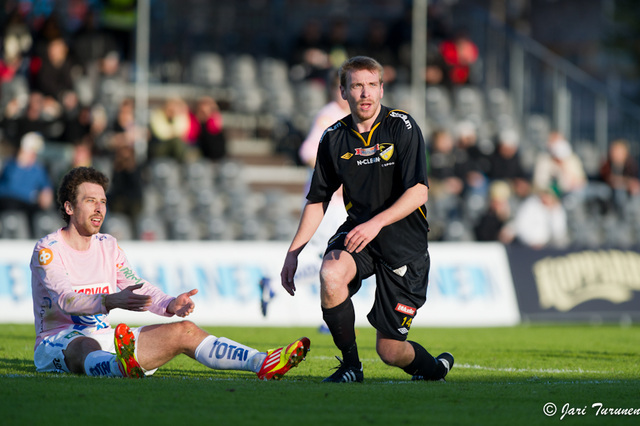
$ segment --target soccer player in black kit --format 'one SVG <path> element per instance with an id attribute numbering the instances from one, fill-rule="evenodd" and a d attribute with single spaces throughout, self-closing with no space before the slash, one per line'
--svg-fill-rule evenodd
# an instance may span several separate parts
<path id="1" fill-rule="evenodd" d="M 376 351 L 384 363 L 401 368 L 416 380 L 443 380 L 454 364 L 453 356 L 446 352 L 434 358 L 421 344 L 406 339 L 416 311 L 425 303 L 430 265 L 427 236 L 428 230 L 426 206 L 428 189 L 425 144 L 422 134 L 415 121 L 405 111 L 388 109 L 380 103 L 383 96 L 383 68 L 377 61 L 369 57 L 357 56 L 345 61 L 340 70 L 341 95 L 348 101 L 351 113 L 327 129 L 321 139 L 311 185 L 297 231 L 285 258 L 281 274 L 282 285 L 289 294 L 294 295 L 296 290 L 294 279 L 298 256 L 319 225 L 333 193 L 343 184 L 343 196 L 348 217 L 328 243 L 320 271 L 322 312 L 335 344 L 342 353 L 339 367 L 325 382 L 363 382 L 364 376 L 358 353 L 354 326 L 355 314 L 351 298 L 360 288 L 362 280 L 372 275 L 376 276 L 376 296 L 367 320 L 377 329 Z"/>

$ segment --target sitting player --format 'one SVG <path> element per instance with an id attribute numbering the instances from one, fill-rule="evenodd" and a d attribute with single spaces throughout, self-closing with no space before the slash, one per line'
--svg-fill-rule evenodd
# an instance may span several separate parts
<path id="1" fill-rule="evenodd" d="M 67 225 L 41 239 L 36 245 L 31 259 L 32 285 L 36 333 L 34 360 L 38 372 L 66 372 L 99 376 L 122 376 L 140 378 L 154 373 L 156 369 L 180 354 L 185 354 L 211 369 L 254 371 L 261 380 L 278 379 L 303 360 L 310 347 L 310 340 L 304 336 L 285 347 L 263 352 L 222 337 L 217 337 L 209 334 L 189 320 L 132 328 L 120 323 L 114 330 L 108 322 L 107 313 L 117 308 L 133 311 L 150 311 L 156 314 L 169 317 L 175 315 L 184 318 L 193 312 L 195 305 L 191 298 L 197 293 L 197 288 L 173 298 L 141 278 L 133 271 L 124 253 L 113 236 L 99 233 L 106 213 L 106 192 L 109 178 L 93 168 L 77 167 L 65 175 L 59 188 L 58 199 L 62 215 Z"/>

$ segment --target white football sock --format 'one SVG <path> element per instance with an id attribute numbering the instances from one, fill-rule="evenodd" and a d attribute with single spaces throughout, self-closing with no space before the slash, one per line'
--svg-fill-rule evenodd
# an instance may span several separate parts
<path id="1" fill-rule="evenodd" d="M 118 361 L 114 353 L 98 350 L 90 353 L 85 357 L 84 367 L 85 373 L 90 376 L 100 376 L 119 377 L 123 377 Z"/>
<path id="2" fill-rule="evenodd" d="M 255 349 L 243 345 L 224 337 L 208 336 L 197 347 L 195 353 L 195 359 L 202 364 L 212 369 L 225 370 L 240 370 L 258 372 L 266 356 L 266 353 L 262 353 Z"/>

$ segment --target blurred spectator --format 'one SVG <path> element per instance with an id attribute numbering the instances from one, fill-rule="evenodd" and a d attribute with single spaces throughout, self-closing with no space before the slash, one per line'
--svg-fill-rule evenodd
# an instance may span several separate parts
<path id="1" fill-rule="evenodd" d="M 89 72 L 92 68 L 96 67 L 99 61 L 109 53 L 118 51 L 118 45 L 112 36 L 106 31 L 99 26 L 97 14 L 93 13 L 87 13 L 84 17 L 84 24 L 76 33 L 73 37 L 71 48 L 74 57 L 83 68 L 85 74 Z"/>
<path id="2" fill-rule="evenodd" d="M 606 158 L 600 167 L 599 176 L 602 181 L 609 185 L 612 190 L 613 202 L 617 209 L 623 208 L 630 196 L 637 196 L 640 192 L 640 185 L 638 164 L 630 154 L 628 141 L 621 139 L 614 141 L 610 144 Z"/>
<path id="3" fill-rule="evenodd" d="M 464 182 L 458 175 L 456 167 L 456 161 L 455 142 L 449 131 L 440 129 L 435 131 L 432 135 L 428 149 L 429 153 L 429 166 L 430 194 L 436 195 L 440 193 L 451 194 L 457 196 L 461 195 L 464 188 Z"/>
<path id="4" fill-rule="evenodd" d="M 438 85 L 443 85 L 450 88 L 450 84 L 447 73 L 445 71 L 446 66 L 437 45 L 429 40 L 427 43 L 427 65 L 425 71 L 425 81 L 427 85 L 437 86 Z"/>
<path id="5" fill-rule="evenodd" d="M 125 87 L 128 80 L 128 70 L 123 65 L 117 52 L 113 51 L 109 51 L 97 61 L 97 69 L 92 71 L 89 76 L 91 82 L 93 98 L 93 103 L 97 103 L 103 106 L 107 115 L 109 122 L 114 120 L 121 103 L 125 97 Z"/>
<path id="6" fill-rule="evenodd" d="M 303 25 L 301 34 L 297 38 L 292 49 L 292 53 L 289 59 L 289 64 L 291 68 L 291 75 L 294 80 L 315 79 L 319 79 L 323 81 L 326 79 L 330 69 L 329 57 L 326 45 L 324 41 L 322 24 L 320 20 L 315 19 L 311 19 Z"/>
<path id="7" fill-rule="evenodd" d="M 539 154 L 535 161 L 533 175 L 533 186 L 540 188 L 552 188 L 561 198 L 568 194 L 573 194 L 578 195 L 585 187 L 587 183 L 586 173 L 582 161 L 573 151 L 570 144 L 565 138 L 563 134 L 557 131 L 550 132 L 547 142 L 547 151 Z"/>
<path id="8" fill-rule="evenodd" d="M 29 18 L 31 27 L 34 33 L 34 44 L 31 52 L 33 57 L 42 58 L 46 56 L 48 47 L 52 40 L 62 38 L 64 34 L 59 22 L 57 15 L 52 13 L 47 15 L 34 18 L 31 14 Z"/>
<path id="9" fill-rule="evenodd" d="M 141 169 L 136 160 L 136 156 L 133 146 L 121 146 L 114 152 L 113 169 L 109 191 L 109 207 L 112 212 L 125 214 L 131 219 L 131 223 L 135 226 L 143 207 L 143 189 L 144 183 Z"/>
<path id="10" fill-rule="evenodd" d="M 363 46 L 360 54 L 375 58 L 383 66 L 384 72 L 384 82 L 386 87 L 392 84 L 397 78 L 397 73 L 398 59 L 396 53 L 389 42 L 388 29 L 386 22 L 380 19 L 372 19 L 369 23 Z"/>
<path id="11" fill-rule="evenodd" d="M 146 129 L 141 129 L 136 125 L 135 118 L 135 107 L 134 100 L 130 98 L 126 98 L 120 104 L 116 117 L 107 130 L 104 137 L 100 139 L 100 143 L 97 144 L 97 151 L 101 154 L 110 154 L 122 147 L 134 147 L 137 140 L 141 139 L 146 140 L 148 138 Z"/>
<path id="12" fill-rule="evenodd" d="M 13 158 L 9 159 L 4 166 L 0 175 L 0 210 L 19 210 L 27 213 L 31 225 L 35 212 L 49 209 L 53 202 L 53 188 L 47 172 L 42 164 L 38 162 L 38 155 L 44 147 L 44 140 L 40 134 L 33 132 L 26 134 L 22 137 L 17 155 Z"/>
<path id="13" fill-rule="evenodd" d="M 480 148 L 478 144 L 478 139 L 477 130 L 474 124 L 469 121 L 460 121 L 456 127 L 456 146 L 454 150 L 456 157 L 455 173 L 465 183 L 465 192 L 480 195 L 485 197 L 488 185 L 486 175 L 489 168 L 489 160 L 487 156 Z"/>
<path id="14" fill-rule="evenodd" d="M 459 30 L 452 39 L 442 41 L 439 46 L 440 52 L 447 67 L 447 73 L 449 81 L 455 85 L 462 85 L 470 82 L 471 67 L 477 62 L 479 53 L 476 45 L 468 36 L 464 30 Z"/>
<path id="15" fill-rule="evenodd" d="M 110 35 L 115 41 L 118 47 L 120 56 L 126 61 L 133 61 L 133 44 L 137 19 L 137 0 L 104 0 L 102 5 L 100 18 L 102 26 Z"/>
<path id="16" fill-rule="evenodd" d="M 511 195 L 510 185 L 503 181 L 497 180 L 492 182 L 489 188 L 489 205 L 486 211 L 481 216 L 474 227 L 475 236 L 477 241 L 499 241 L 505 244 L 511 243 L 514 238 L 514 233 L 511 221 L 513 215 L 510 201 Z"/>
<path id="17" fill-rule="evenodd" d="M 565 248 L 569 242 L 569 237 L 567 219 L 567 214 L 554 189 L 546 187 L 544 188 L 536 188 L 533 193 L 520 205 L 515 214 L 514 225 L 515 236 L 519 242 L 535 249 L 548 248 Z"/>
<path id="18" fill-rule="evenodd" d="M 3 38 L 2 49 L 3 55 L 0 61 L 0 83 L 6 83 L 12 81 L 18 73 L 26 76 L 28 67 L 24 59 L 32 47 L 33 41 L 29 28 L 26 24 L 22 15 L 17 9 L 9 18 L 3 32 Z"/>
<path id="19" fill-rule="evenodd" d="M 305 196 L 308 191 L 316 159 L 319 143 L 326 129 L 334 124 L 339 120 L 350 114 L 348 102 L 342 98 L 338 73 L 334 72 L 328 86 L 328 97 L 330 101 L 319 110 L 306 137 L 299 148 L 298 155 L 301 161 L 309 167 L 310 175 L 304 190 Z M 313 261 L 322 258 L 327 242 L 337 228 L 345 221 L 347 217 L 343 199 L 342 186 L 333 195 L 321 223 L 308 244 L 317 255 Z"/>
<path id="20" fill-rule="evenodd" d="M 62 142 L 75 144 L 83 140 L 85 136 L 89 134 L 91 127 L 91 111 L 90 107 L 76 105 L 76 108 L 65 109 L 63 117 L 64 121 L 64 130 L 60 138 Z"/>
<path id="21" fill-rule="evenodd" d="M 32 90 L 41 92 L 46 98 L 50 98 L 60 103 L 63 102 L 63 98 L 74 91 L 73 72 L 73 65 L 69 55 L 69 49 L 67 44 L 62 37 L 58 37 L 49 41 L 47 46 L 46 53 L 43 57 L 34 57 L 32 60 L 31 70 L 32 74 Z"/>
<path id="22" fill-rule="evenodd" d="M 189 134 L 189 142 L 196 145 L 203 157 L 216 161 L 223 159 L 227 153 L 227 143 L 225 134 L 223 130 L 223 119 L 217 103 L 212 97 L 204 96 L 197 100 L 194 113 L 191 114 L 191 120 L 192 124 Z"/>
<path id="23" fill-rule="evenodd" d="M 427 14 L 427 39 L 425 43 L 427 51 L 427 65 L 425 77 L 427 84 L 436 85 L 445 83 L 444 63 L 439 50 L 439 44 L 450 36 L 449 25 L 447 21 L 447 15 L 449 7 L 445 2 L 429 2 Z M 409 81 L 412 59 L 411 51 L 413 23 L 412 9 L 408 4 L 401 17 L 390 24 L 389 37 L 389 44 L 396 54 L 397 62 L 398 80 L 405 82 Z"/>
<path id="24" fill-rule="evenodd" d="M 181 99 L 176 97 L 167 99 L 161 108 L 157 108 L 151 111 L 150 120 L 151 140 L 149 146 L 149 150 L 150 158 L 166 157 L 175 159 L 182 162 L 186 159 L 188 148 L 187 138 L 191 123 L 186 103 Z"/>
<path id="25" fill-rule="evenodd" d="M 5 110 L 5 136 L 13 148 L 15 153 L 18 148 L 21 140 L 24 135 L 30 132 L 36 132 L 42 135 L 45 139 L 49 140 L 58 138 L 62 133 L 64 126 L 60 119 L 61 111 L 60 104 L 53 102 L 48 102 L 40 92 L 32 91 L 29 95 L 26 109 L 22 112 L 18 99 L 12 99 L 8 104 Z"/>
<path id="26" fill-rule="evenodd" d="M 519 137 L 516 131 L 509 129 L 499 133 L 497 140 L 496 148 L 489 157 L 489 161 L 490 165 L 488 174 L 488 178 L 492 181 L 501 180 L 508 182 L 518 198 L 523 199 L 527 197 L 531 190 L 531 186 L 529 178 L 523 169 L 519 154 Z"/>
<path id="27" fill-rule="evenodd" d="M 349 32 L 350 28 L 348 20 L 340 17 L 336 17 L 331 21 L 326 38 L 326 48 L 329 55 L 329 64 L 331 69 L 337 69 L 352 55 L 354 46 L 353 47 Z"/>
<path id="28" fill-rule="evenodd" d="M 301 145 L 298 153 L 302 162 L 311 168 L 315 167 L 315 162 L 319 143 L 324 131 L 340 119 L 350 114 L 349 107 L 347 101 L 343 99 L 341 95 L 339 78 L 335 72 L 329 86 L 329 96 L 330 102 L 321 108 L 314 120 L 307 136 Z"/>
<path id="29" fill-rule="evenodd" d="M 456 163 L 455 142 L 449 131 L 442 129 L 433 132 L 428 146 L 429 188 L 429 202 L 432 207 L 430 211 L 431 215 L 430 223 L 431 229 L 430 239 L 441 240 L 444 235 L 447 224 L 450 220 L 460 219 L 462 216 L 461 199 L 464 188 L 464 181 L 456 174 Z"/>

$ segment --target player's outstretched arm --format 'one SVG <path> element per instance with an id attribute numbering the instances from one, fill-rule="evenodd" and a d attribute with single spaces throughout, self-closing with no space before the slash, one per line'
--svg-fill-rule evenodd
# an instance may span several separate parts
<path id="1" fill-rule="evenodd" d="M 152 302 L 151 296 L 133 293 L 133 291 L 141 288 L 144 284 L 135 284 L 127 287 L 119 292 L 109 294 L 105 296 L 105 306 L 108 311 L 117 308 L 134 311 L 146 311 Z"/>
<path id="2" fill-rule="evenodd" d="M 320 224 L 324 216 L 324 214 L 328 206 L 328 202 L 307 202 L 303 210 L 298 228 L 287 253 L 281 273 L 281 283 L 283 287 L 289 294 L 293 296 L 296 290 L 294 278 L 298 263 L 297 259 L 299 254 L 310 240 Z"/>
<path id="3" fill-rule="evenodd" d="M 198 289 L 194 289 L 190 291 L 181 294 L 171 301 L 167 308 L 167 313 L 174 314 L 180 317 L 185 317 L 192 313 L 195 307 L 195 303 L 191 300 L 191 296 L 193 296 L 198 293 Z"/>

